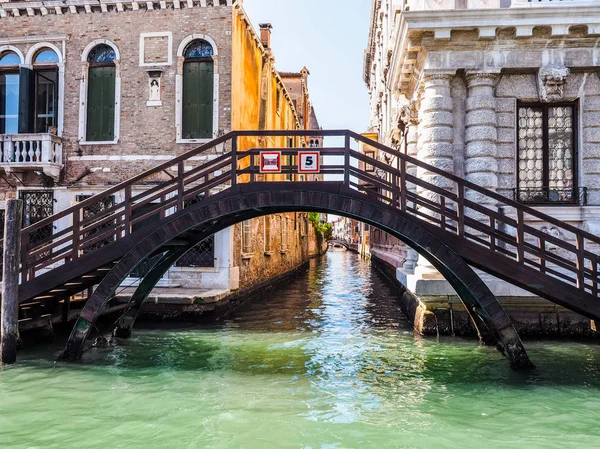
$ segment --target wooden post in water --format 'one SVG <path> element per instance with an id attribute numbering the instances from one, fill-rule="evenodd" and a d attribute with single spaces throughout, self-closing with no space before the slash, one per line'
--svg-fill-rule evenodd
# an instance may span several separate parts
<path id="1" fill-rule="evenodd" d="M 10 199 L 6 201 L 3 254 L 3 278 L 2 287 L 1 310 L 0 361 L 4 364 L 12 364 L 16 362 L 16 358 L 18 338 L 18 299 L 20 260 L 20 233 L 22 225 L 22 214 L 23 204 L 22 200 Z"/>

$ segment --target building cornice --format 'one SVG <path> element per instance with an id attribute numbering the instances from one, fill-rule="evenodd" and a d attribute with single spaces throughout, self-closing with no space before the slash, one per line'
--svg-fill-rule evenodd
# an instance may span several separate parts
<path id="1" fill-rule="evenodd" d="M 550 29 L 550 38 L 568 38 L 570 27 L 583 25 L 587 26 L 589 36 L 600 36 L 600 5 L 590 5 L 590 2 L 555 3 L 550 7 L 519 7 L 487 9 L 436 10 L 416 11 L 399 11 L 399 19 L 394 30 L 394 59 L 391 64 L 388 85 L 390 89 L 397 89 L 403 94 L 407 94 L 415 70 L 416 55 L 422 48 L 413 44 L 410 38 L 426 32 L 433 33 L 434 40 L 442 41 L 450 39 L 452 31 L 467 30 L 477 30 L 479 40 L 494 40 L 499 29 L 515 28 L 515 39 L 532 38 L 534 27 L 545 27 Z"/>
<path id="2" fill-rule="evenodd" d="M 138 1 L 106 0 L 49 0 L 40 2 L 12 2 L 0 3 L 0 19 L 6 19 L 12 17 L 25 17 L 39 16 L 73 14 L 83 14 L 117 12 L 163 10 L 171 10 L 212 7 L 232 7 L 235 0 L 226 0 L 226 5 L 219 5 L 218 2 L 213 2 L 214 6 L 210 5 L 207 0 L 160 0 Z"/>

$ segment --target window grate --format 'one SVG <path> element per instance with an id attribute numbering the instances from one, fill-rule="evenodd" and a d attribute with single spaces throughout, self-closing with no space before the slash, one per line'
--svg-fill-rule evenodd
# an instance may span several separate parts
<path id="1" fill-rule="evenodd" d="M 175 267 L 211 268 L 215 266 L 215 258 L 214 254 L 215 242 L 214 235 L 210 236 L 195 246 L 176 262 Z M 202 200 L 204 195 L 201 195 L 196 198 L 185 201 L 184 206 L 186 208 L 191 206 Z"/>
<path id="2" fill-rule="evenodd" d="M 576 172 L 576 139 L 575 135 L 576 127 L 576 103 L 569 104 L 523 104 L 518 107 L 518 141 L 517 182 L 516 197 L 520 202 L 547 204 L 547 203 L 576 204 L 582 199 L 578 192 Z"/>
<path id="3" fill-rule="evenodd" d="M 54 196 L 52 191 L 21 191 L 20 196 L 23 201 L 23 227 L 30 226 L 53 215 Z M 29 239 L 30 245 L 35 246 L 35 244 L 53 235 L 53 226 L 49 224 L 31 233 Z"/>
<path id="4" fill-rule="evenodd" d="M 97 202 L 83 208 L 83 220 L 100 214 L 115 206 L 115 200 L 114 196 L 109 196 L 101 199 Z M 104 230 L 114 226 L 115 222 L 114 221 L 90 228 L 88 228 L 83 234 L 84 239 L 92 238 L 93 235 L 100 233 Z M 105 238 L 96 243 L 84 248 L 84 254 L 107 245 L 115 241 L 115 236 L 113 235 Z M 76 202 L 81 202 L 92 197 L 92 195 L 76 195 Z"/>
<path id="5" fill-rule="evenodd" d="M 211 268 L 215 266 L 214 259 L 214 235 L 212 235 L 195 246 L 181 258 L 177 261 L 176 266 L 181 267 Z"/>

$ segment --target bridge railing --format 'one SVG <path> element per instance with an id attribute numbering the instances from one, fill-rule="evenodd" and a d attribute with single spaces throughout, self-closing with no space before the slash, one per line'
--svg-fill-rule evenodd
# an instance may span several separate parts
<path id="1" fill-rule="evenodd" d="M 361 192 L 372 200 L 400 210 L 426 222 L 442 231 L 457 235 L 495 253 L 559 279 L 588 293 L 598 296 L 598 254 L 600 238 L 492 191 L 486 189 L 350 131 L 299 131 L 238 131 L 227 134 L 211 142 L 104 191 L 63 211 L 24 229 L 22 235 L 22 282 L 26 282 L 61 264 L 93 258 L 94 253 L 142 230 L 147 223 L 166 218 L 217 192 L 237 184 L 265 182 L 312 182 L 337 183 Z M 318 150 L 321 155 L 321 168 L 318 175 L 301 175 L 298 170 L 298 150 Z M 265 174 L 260 172 L 260 151 L 281 151 L 281 173 Z M 309 137 L 326 137 L 336 143 L 324 148 L 306 148 Z M 372 157 L 353 148 L 358 141 L 379 151 L 379 157 Z M 418 174 L 426 173 L 429 182 Z"/>

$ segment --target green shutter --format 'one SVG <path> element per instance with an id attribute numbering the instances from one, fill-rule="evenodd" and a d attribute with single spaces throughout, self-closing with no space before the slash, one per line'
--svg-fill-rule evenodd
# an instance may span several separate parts
<path id="1" fill-rule="evenodd" d="M 34 72 L 28 68 L 20 67 L 19 86 L 19 125 L 18 127 L 19 133 L 33 133 L 35 125 L 35 90 L 34 86 L 35 80 Z"/>
<path id="2" fill-rule="evenodd" d="M 101 66 L 99 67 L 90 67 L 88 75 L 87 116 L 86 141 L 113 141 L 115 138 L 114 132 L 115 110 L 115 66 Z"/>
<path id="3" fill-rule="evenodd" d="M 212 138 L 213 134 L 213 111 L 214 89 L 214 70 L 213 62 L 186 62 L 184 65 L 183 76 L 183 89 L 182 126 L 183 130 L 182 134 L 184 139 L 207 138 Z"/>

